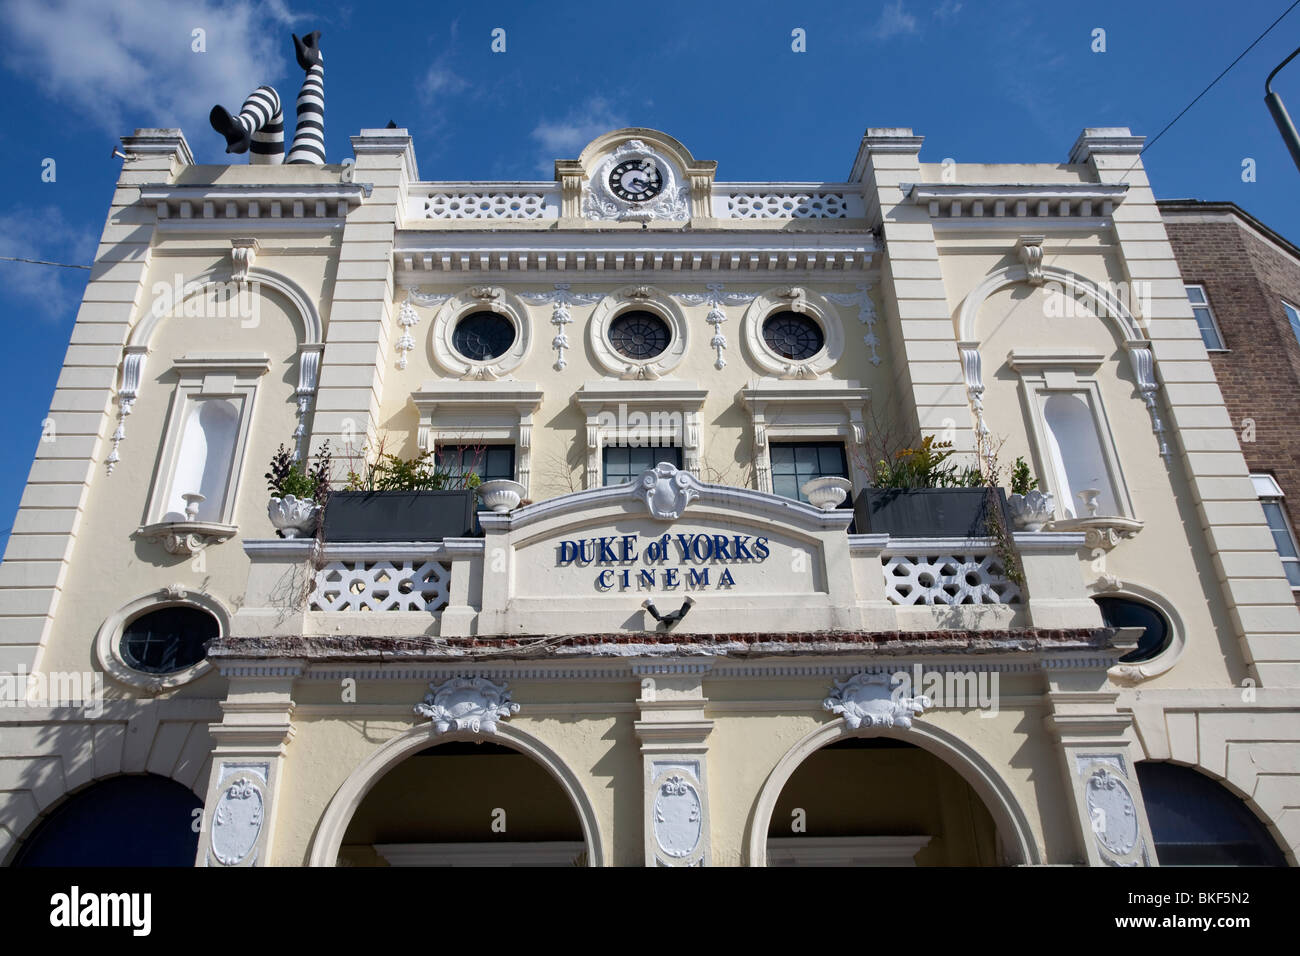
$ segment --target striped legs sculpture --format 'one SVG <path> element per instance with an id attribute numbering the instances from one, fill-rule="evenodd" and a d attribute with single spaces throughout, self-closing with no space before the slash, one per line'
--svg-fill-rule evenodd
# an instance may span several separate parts
<path id="1" fill-rule="evenodd" d="M 261 86 L 248 96 L 237 115 L 233 115 L 220 105 L 214 106 L 210 114 L 211 126 L 227 140 L 226 153 L 250 153 L 250 164 L 280 164 L 286 162 L 284 151 L 284 120 L 279 95 L 273 87 Z M 306 74 L 297 99 L 297 125 L 287 162 L 291 164 L 309 164 L 322 165 L 326 162 L 324 146 L 324 80 L 323 57 L 319 47 L 320 31 L 315 31 L 301 38 L 293 36 L 297 61 Z"/>

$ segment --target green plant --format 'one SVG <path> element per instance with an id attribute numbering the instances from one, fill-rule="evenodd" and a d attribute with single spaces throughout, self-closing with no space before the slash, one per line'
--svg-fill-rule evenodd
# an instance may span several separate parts
<path id="1" fill-rule="evenodd" d="M 950 487 L 979 487 L 986 483 L 984 476 L 978 468 L 970 466 L 960 467 L 950 459 L 954 452 L 951 442 L 936 442 L 933 436 L 925 436 L 918 447 L 905 448 L 895 454 L 893 461 L 882 459 L 877 462 L 873 483 L 876 488 L 893 489 L 941 488 Z"/>
<path id="2" fill-rule="evenodd" d="M 1032 478 L 1029 467 L 1022 457 L 1017 458 L 1011 470 L 1010 481 L 1010 489 L 1013 494 L 1024 495 L 1037 488 L 1039 484 L 1038 478 Z"/>
<path id="3" fill-rule="evenodd" d="M 320 448 L 315 464 L 308 469 L 295 460 L 293 455 L 282 443 L 270 461 L 269 470 L 265 475 L 272 496 L 281 497 L 292 495 L 296 498 L 315 500 L 323 503 L 330 490 L 330 472 L 332 456 L 327 439 Z"/>
<path id="4" fill-rule="evenodd" d="M 434 452 L 430 451 L 406 459 L 384 451 L 384 441 L 380 440 L 373 460 L 363 456 L 358 469 L 354 467 L 348 471 L 345 491 L 405 491 L 442 490 L 463 488 L 474 489 L 481 485 L 481 478 L 475 472 L 455 473 L 437 466 Z"/>

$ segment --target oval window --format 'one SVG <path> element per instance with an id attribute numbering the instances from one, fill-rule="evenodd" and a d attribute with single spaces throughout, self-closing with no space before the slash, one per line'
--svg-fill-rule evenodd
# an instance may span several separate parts
<path id="1" fill-rule="evenodd" d="M 608 336 L 611 346 L 621 355 L 627 358 L 640 361 L 652 359 L 667 349 L 671 336 L 669 326 L 661 317 L 651 312 L 639 310 L 622 313 L 615 317 L 609 325 Z"/>
<path id="2" fill-rule="evenodd" d="M 460 319 L 453 332 L 452 341 L 453 347 L 464 357 L 472 361 L 488 361 L 498 358 L 505 353 L 515 341 L 516 331 L 513 323 L 503 315 L 488 311 L 479 311 L 467 315 Z"/>
<path id="3" fill-rule="evenodd" d="M 205 644 L 218 636 L 219 626 L 215 617 L 206 611 L 186 606 L 169 606 L 146 613 L 130 622 L 124 629 L 120 644 L 121 657 L 128 666 L 143 673 L 168 674 L 183 670 L 201 662 L 206 654 Z"/>
<path id="4" fill-rule="evenodd" d="M 1110 627 L 1143 627 L 1144 631 L 1135 649 L 1119 659 L 1119 663 L 1138 663 L 1150 660 L 1165 650 L 1169 645 L 1172 635 L 1169 623 L 1161 612 L 1147 604 L 1132 599 L 1119 597 L 1103 597 L 1095 599 L 1100 608 L 1104 623 Z"/>
<path id="5" fill-rule="evenodd" d="M 809 316 L 791 311 L 784 311 L 771 315 L 763 322 L 762 331 L 764 343 L 776 354 L 789 360 L 806 360 L 818 354 L 824 346 L 824 335 L 819 324 Z"/>

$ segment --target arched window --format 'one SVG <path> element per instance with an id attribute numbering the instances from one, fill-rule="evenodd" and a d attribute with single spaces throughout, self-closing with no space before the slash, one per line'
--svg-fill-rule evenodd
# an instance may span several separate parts
<path id="1" fill-rule="evenodd" d="M 1120 514 L 1087 392 L 1050 392 L 1044 394 L 1042 407 L 1050 453 L 1059 489 L 1057 499 L 1068 518 L 1088 517 L 1089 513 L 1078 493 L 1091 489 L 1096 489 L 1096 515 L 1111 516 Z"/>
<path id="2" fill-rule="evenodd" d="M 209 399 L 191 403 L 188 410 L 167 506 L 167 520 L 184 520 L 187 501 L 182 497 L 185 493 L 196 492 L 205 496 L 198 506 L 197 520 L 218 521 L 223 512 L 227 487 L 240 425 L 240 411 L 235 402 L 229 399 Z"/>
<path id="3" fill-rule="evenodd" d="M 67 867 L 107 867 L 144 866 L 193 867 L 196 858 L 198 842 L 195 811 L 201 809 L 202 800 L 186 787 L 165 777 L 150 774 L 114 777 L 94 784 L 68 798 L 43 820 L 26 840 L 14 860 L 12 866 Z"/>
<path id="4" fill-rule="evenodd" d="M 1286 866 L 1285 857 L 1263 824 L 1240 799 L 1214 780 L 1191 768 L 1170 763 L 1138 762 L 1136 768 L 1160 866 Z"/>

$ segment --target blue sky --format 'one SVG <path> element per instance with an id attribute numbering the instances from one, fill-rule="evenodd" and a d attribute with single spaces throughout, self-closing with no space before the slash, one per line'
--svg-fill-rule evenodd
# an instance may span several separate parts
<path id="1" fill-rule="evenodd" d="M 291 105 L 301 75 L 293 61 L 290 33 L 321 29 L 326 63 L 326 136 L 330 162 L 350 156 L 349 135 L 393 121 L 411 130 L 423 179 L 550 179 L 554 158 L 572 158 L 595 134 L 624 125 L 650 126 L 677 136 L 698 158 L 717 160 L 719 180 L 844 180 L 866 126 L 909 126 L 925 137 L 923 161 L 1062 162 L 1084 126 L 1125 125 L 1151 138 L 1287 7 L 1291 0 L 1111 2 L 1066 6 L 1021 0 L 872 0 L 861 2 L 472 3 L 422 2 L 312 6 L 284 0 L 261 4 L 199 0 L 0 0 L 0 127 L 8 132 L 0 163 L 8 188 L 0 198 L 0 254 L 88 264 L 94 253 L 120 163 L 110 155 L 118 137 L 138 127 L 180 126 L 199 162 L 226 162 L 223 143 L 206 122 L 214 102 L 235 110 L 254 85 L 273 82 Z M 1294 11 L 1143 157 L 1158 196 L 1234 201 L 1292 240 L 1300 240 L 1299 178 L 1262 101 L 1266 73 L 1300 43 L 1300 9 Z M 8 333 L 0 358 L 7 412 L 0 420 L 0 544 L 8 537 L 85 283 L 86 272 L 0 261 L 0 305 Z M 1300 59 L 1274 83 L 1300 120 Z M 491 30 L 506 30 L 506 53 L 491 53 Z M 806 53 L 791 51 L 793 29 L 806 31 Z M 205 30 L 205 52 L 191 50 L 195 28 Z M 1255 182 L 1242 182 L 1245 159 L 1254 159 Z M 1093 52 L 1095 29 L 1105 30 L 1105 52 Z M 42 181 L 47 159 L 54 159 L 54 182 Z"/>

